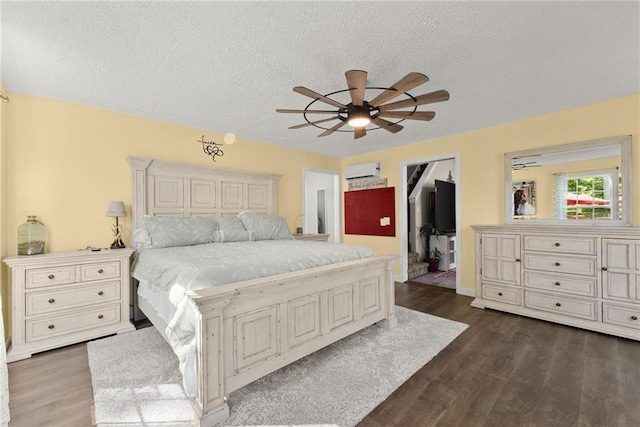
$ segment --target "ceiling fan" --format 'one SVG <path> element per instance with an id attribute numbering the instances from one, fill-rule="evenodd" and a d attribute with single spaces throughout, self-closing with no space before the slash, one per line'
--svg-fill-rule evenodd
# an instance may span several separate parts
<path id="1" fill-rule="evenodd" d="M 367 72 L 360 70 L 350 70 L 345 73 L 349 89 L 341 90 L 324 95 L 301 86 L 294 87 L 293 91 L 314 99 L 303 110 L 277 109 L 278 113 L 302 113 L 306 123 L 289 127 L 289 129 L 297 129 L 309 126 L 313 126 L 326 130 L 317 136 L 324 137 L 337 131 L 344 132 L 341 128 L 347 124 L 354 128 L 354 140 L 367 135 L 367 125 L 372 123 L 378 126 L 368 130 L 383 129 L 395 134 L 404 128 L 399 123 L 405 120 L 431 121 L 436 113 L 432 111 L 417 111 L 417 106 L 449 100 L 449 94 L 446 90 L 442 90 L 413 97 L 408 91 L 422 84 L 426 83 L 429 79 L 426 75 L 414 72 L 410 73 L 389 88 L 366 87 Z M 336 101 L 328 96 L 349 91 L 351 102 L 347 104 Z M 309 108 L 317 101 L 333 106 L 334 110 L 326 109 L 318 110 Z M 369 101 L 364 100 L 366 89 L 383 90 Z M 333 117 L 312 121 L 307 118 L 307 114 L 322 114 L 333 115 Z M 340 122 L 329 128 L 320 125 L 335 120 Z M 388 102 L 402 95 L 406 98 L 389 104 Z M 412 110 L 395 111 L 408 108 Z M 396 119 L 391 122 L 385 118 Z"/>

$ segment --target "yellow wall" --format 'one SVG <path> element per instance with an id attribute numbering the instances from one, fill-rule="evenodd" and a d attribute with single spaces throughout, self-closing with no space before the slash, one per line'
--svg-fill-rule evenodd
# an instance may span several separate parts
<path id="1" fill-rule="evenodd" d="M 6 238 L 10 256 L 16 253 L 16 229 L 30 215 L 37 215 L 48 228 L 48 251 L 76 250 L 88 246 L 108 246 L 112 240 L 111 227 L 114 218 L 104 217 L 110 200 L 123 200 L 130 215 L 131 188 L 130 171 L 126 158 L 130 155 L 151 157 L 176 161 L 279 174 L 283 175 L 279 183 L 278 213 L 288 220 L 292 228 L 302 206 L 302 168 L 307 167 L 339 171 L 339 160 L 332 158 L 239 138 L 233 145 L 224 147 L 224 156 L 214 162 L 202 152 L 202 145 L 196 142 L 204 133 L 206 139 L 222 142 L 223 134 L 185 127 L 75 104 L 12 93 L 7 115 L 8 126 L 7 169 L 7 221 Z M 125 243 L 130 244 L 130 218 L 124 218 Z"/>
<path id="2" fill-rule="evenodd" d="M 478 224 L 491 225 L 504 224 L 505 201 L 504 190 L 504 153 L 508 152 L 596 139 L 620 135 L 632 135 L 636 193 L 639 186 L 637 178 L 640 172 L 640 93 L 630 96 L 469 132 L 430 140 L 400 147 L 341 159 L 341 167 L 365 162 L 382 161 L 382 175 L 387 178 L 389 186 L 395 186 L 397 203 L 396 218 L 400 215 L 400 200 L 399 188 L 400 164 L 411 160 L 460 153 L 460 179 L 458 183 L 462 198 L 460 209 L 462 218 L 458 228 L 460 255 L 458 262 L 463 288 L 470 290 L 474 289 L 474 239 L 471 225 Z M 344 235 L 344 243 L 368 246 L 378 253 L 401 253 L 400 224 L 399 218 L 396 225 L 396 238 Z M 640 196 L 634 199 L 634 226 L 640 226 Z M 425 133 L 428 133 L 428 124 L 409 124 L 413 126 L 425 126 Z M 397 265 L 395 274 L 401 274 Z"/>

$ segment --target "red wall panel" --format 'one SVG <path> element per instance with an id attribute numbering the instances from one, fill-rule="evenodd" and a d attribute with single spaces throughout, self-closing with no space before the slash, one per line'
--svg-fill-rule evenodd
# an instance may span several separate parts
<path id="1" fill-rule="evenodd" d="M 395 187 L 387 187 L 383 188 L 344 192 L 345 214 L 345 234 L 388 236 L 395 236 Z M 381 218 L 389 218 L 390 224 L 385 226 L 381 225 Z"/>

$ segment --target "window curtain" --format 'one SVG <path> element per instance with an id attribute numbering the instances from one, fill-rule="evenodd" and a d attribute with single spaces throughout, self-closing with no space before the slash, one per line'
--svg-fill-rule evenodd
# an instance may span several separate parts
<path id="1" fill-rule="evenodd" d="M 565 172 L 560 172 L 555 174 L 554 175 L 553 200 L 553 219 L 567 219 L 566 210 L 566 198 L 567 186 L 568 174 Z"/>

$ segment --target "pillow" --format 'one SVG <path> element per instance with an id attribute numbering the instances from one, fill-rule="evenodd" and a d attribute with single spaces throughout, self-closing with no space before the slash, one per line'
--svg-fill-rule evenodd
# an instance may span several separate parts
<path id="1" fill-rule="evenodd" d="M 144 228 L 148 232 L 148 236 L 150 240 L 150 245 L 143 232 L 138 233 L 134 233 L 134 241 L 137 238 L 141 243 L 153 248 L 180 246 L 188 246 L 213 242 L 213 233 L 218 229 L 218 225 L 215 219 L 206 217 L 164 217 L 150 216 L 143 219 Z"/>
<path id="2" fill-rule="evenodd" d="M 238 216 L 247 230 L 252 232 L 256 241 L 263 240 L 274 240 L 293 239 L 286 222 L 284 218 L 280 216 L 276 216 L 247 212 L 241 212 Z"/>
<path id="3" fill-rule="evenodd" d="M 249 231 L 245 230 L 216 230 L 213 234 L 213 241 L 217 243 L 233 242 L 250 241 L 255 241 L 253 234 Z"/>
<path id="4" fill-rule="evenodd" d="M 233 230 L 240 231 L 246 231 L 245 227 L 240 219 L 234 216 L 235 217 L 217 217 L 216 220 L 218 224 L 218 230 L 229 231 Z"/>

